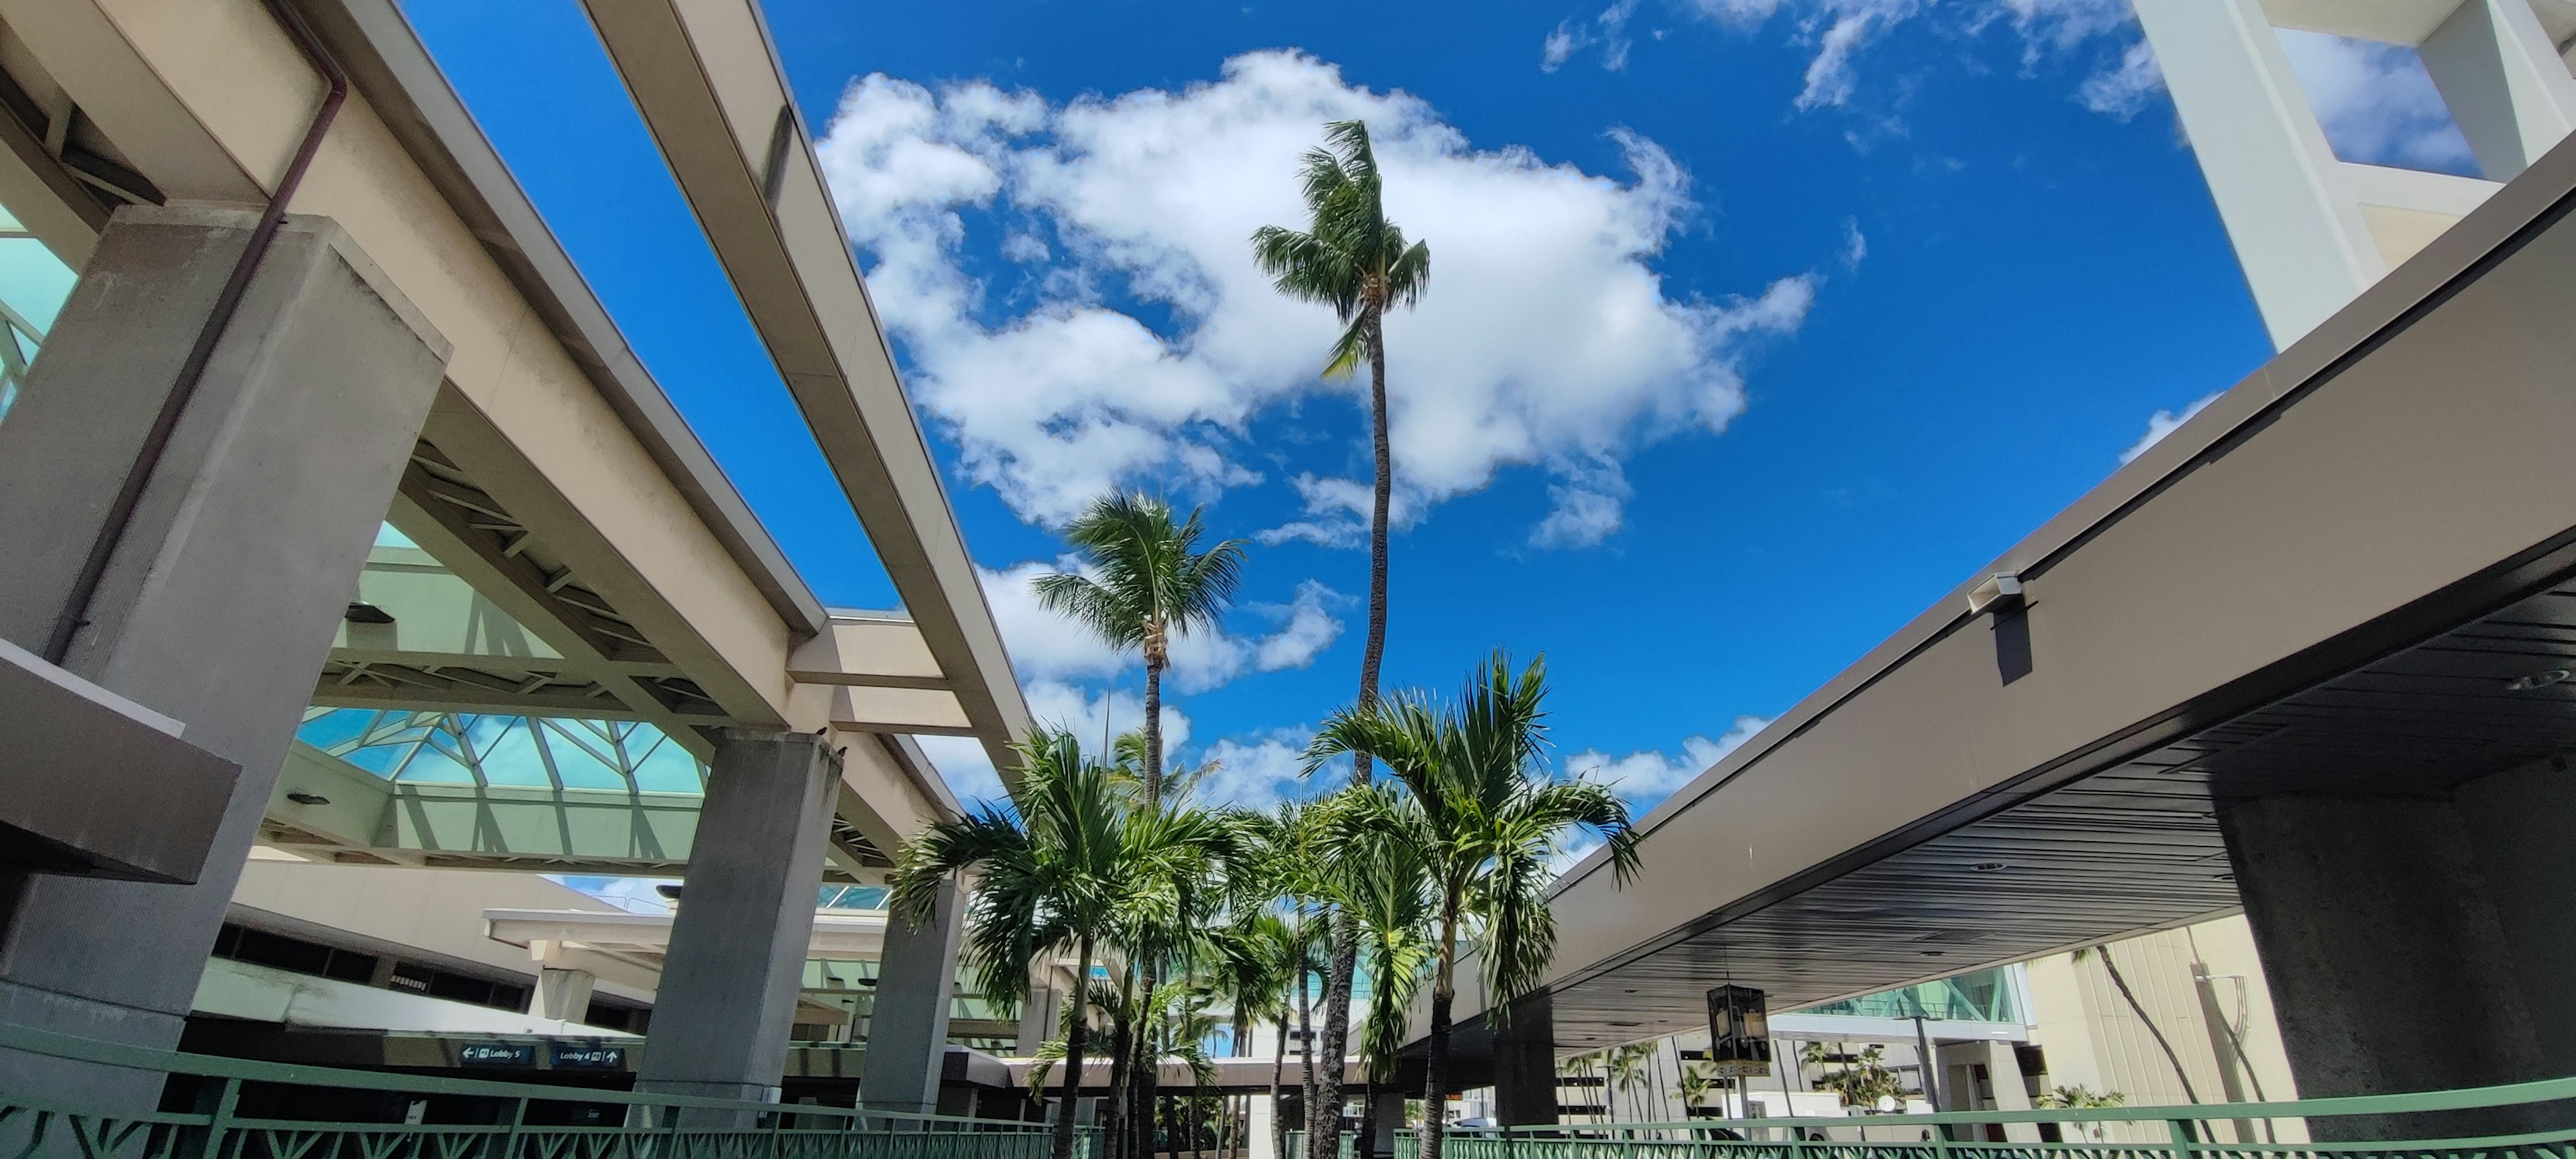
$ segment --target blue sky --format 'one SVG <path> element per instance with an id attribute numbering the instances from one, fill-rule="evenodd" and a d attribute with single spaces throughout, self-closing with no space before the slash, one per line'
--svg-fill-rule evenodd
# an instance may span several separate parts
<path id="1" fill-rule="evenodd" d="M 1291 753 L 1355 687 L 1367 563 L 1347 501 L 1366 478 L 1365 431 L 1351 385 L 1316 380 L 1332 321 L 1260 288 L 1241 241 L 1257 224 L 1296 224 L 1291 168 L 1328 116 L 1365 115 L 1381 138 L 1394 213 L 1434 256 L 1423 308 L 1389 322 L 1401 491 L 1387 681 L 1446 689 L 1489 649 L 1549 657 L 1559 756 L 1616 775 L 1643 806 L 1804 695 L 2113 470 L 2141 438 L 2260 364 L 2270 346 L 2124 0 L 1599 0 L 1420 4 L 769 0 L 770 23 L 1038 713 L 1096 733 L 1105 710 L 1132 724 L 1133 668 L 1033 611 L 1022 585 L 1059 556 L 1053 527 L 1099 485 L 1142 487 L 1205 508 L 1217 532 L 1254 540 L 1248 587 L 1224 634 L 1187 647 L 1175 684 L 1186 759 L 1222 758 L 1221 793 L 1252 802 L 1295 791 Z M 423 37 L 643 357 L 827 603 L 888 607 L 895 599 L 573 0 L 412 0 Z M 2339 148 L 2352 158 L 2460 169 L 2466 153 L 2404 52 L 2324 41 L 2291 45 Z M 963 790 L 990 784 L 966 745 L 936 749 Z"/>

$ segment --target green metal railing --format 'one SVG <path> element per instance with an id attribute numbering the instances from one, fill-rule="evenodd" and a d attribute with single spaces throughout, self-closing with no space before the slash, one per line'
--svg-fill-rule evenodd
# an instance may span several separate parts
<path id="1" fill-rule="evenodd" d="M 2276 1102 L 1783 1118 L 1705 1119 L 1690 1122 L 1453 1129 L 1445 1132 L 1443 1159 L 2576 1159 L 2576 1077 L 2489 1088 Z M 1395 1159 L 1413 1159 L 1414 1131 L 1403 1131 L 1394 1146 Z M 1346 1134 L 1341 1155 L 1353 1154 Z"/>
<path id="2" fill-rule="evenodd" d="M 194 1102 L 193 1112 L 112 1112 L 0 1091 L 0 1159 L 1046 1159 L 1053 1129 L 1044 1123 L 918 1115 L 856 1108 L 648 1094 L 580 1086 L 444 1078 L 255 1061 L 139 1048 L 0 1024 L 0 1047 L 61 1060 L 143 1072 Z M 369 1105 L 403 1118 L 343 1122 L 325 1109 Z M 1077 1140 L 1076 1159 L 1095 1154 L 1094 1132 L 1087 1128 Z"/>

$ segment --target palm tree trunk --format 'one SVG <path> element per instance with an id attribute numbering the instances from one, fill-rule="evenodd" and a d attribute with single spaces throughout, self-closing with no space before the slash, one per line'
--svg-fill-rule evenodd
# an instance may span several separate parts
<path id="1" fill-rule="evenodd" d="M 1278 1034 L 1274 1049 L 1274 1070 L 1270 1085 L 1270 1105 L 1273 1116 L 1272 1132 L 1273 1138 L 1273 1159 L 1290 1159 L 1285 1153 L 1285 1137 L 1287 1122 L 1284 1116 L 1283 1092 L 1285 1045 L 1289 1036 L 1288 1012 L 1284 1004 L 1280 1010 Z"/>
<path id="2" fill-rule="evenodd" d="M 1376 1067 L 1371 1065 L 1365 1089 L 1361 1132 L 1363 1149 L 1360 1159 L 1374 1159 L 1375 1132 L 1382 1101 L 1387 1092 L 1384 1085 L 1378 1081 Z"/>
<path id="3" fill-rule="evenodd" d="M 1075 1140 L 1075 1121 L 1086 1045 L 1087 1011 L 1084 1002 L 1093 949 L 1091 939 L 1086 935 L 1078 941 L 1078 980 L 1072 996 L 1075 1006 L 1067 1033 L 1066 1070 L 1060 1101 L 1061 1105 L 1054 1129 L 1052 1159 L 1072 1159 Z"/>
<path id="4" fill-rule="evenodd" d="M 1424 1121 L 1418 1133 L 1418 1159 L 1440 1159 L 1445 1133 L 1445 1102 L 1450 1043 L 1453 994 L 1445 984 L 1435 990 L 1432 999 L 1426 1070 Z"/>
<path id="5" fill-rule="evenodd" d="M 1451 1031 L 1457 932 L 1457 902 L 1453 899 L 1444 902 L 1427 1046 L 1424 1122 L 1418 1134 L 1418 1159 L 1440 1159 L 1445 1135 L 1445 1102 Z"/>
<path id="6" fill-rule="evenodd" d="M 1358 937 L 1356 917 L 1346 909 L 1336 909 L 1332 930 L 1332 951 L 1326 976 L 1325 1015 L 1321 1046 L 1308 1037 L 1309 1071 L 1316 1074 L 1307 1109 L 1308 1136 L 1307 1159 L 1336 1159 L 1342 1094 L 1343 1060 L 1348 1050 L 1348 1031 Z M 1355 777 L 1363 775 L 1364 767 L 1355 764 Z M 1322 1060 L 1321 1071 L 1317 1072 L 1318 1055 Z"/>
<path id="7" fill-rule="evenodd" d="M 1299 974 L 1298 1018 L 1302 1065 L 1302 1105 L 1308 1138 L 1308 1154 L 1312 1157 L 1315 1114 L 1314 1109 L 1317 1099 L 1316 1046 L 1312 1028 L 1312 996 L 1308 984 L 1309 973 L 1301 970 Z"/>
<path id="8" fill-rule="evenodd" d="M 1167 662 L 1157 658 L 1149 652 L 1147 656 L 1143 712 L 1144 716 L 1143 733 L 1145 748 L 1145 800 L 1148 813 L 1159 810 L 1161 798 L 1163 759 L 1163 747 L 1159 719 L 1162 673 Z"/>
<path id="9" fill-rule="evenodd" d="M 2110 979 L 2168 1059 L 2190 1103 L 2197 1104 L 2201 1101 L 2175 1049 L 2134 993 L 2112 958 L 2107 945 L 2095 947 L 2095 952 L 2100 958 Z"/>
<path id="10" fill-rule="evenodd" d="M 1371 580 L 1367 632 L 1362 661 L 1358 705 L 1363 709 L 1376 702 L 1388 615 L 1389 534 L 1392 470 L 1381 304 L 1367 306 L 1366 324 L 1371 374 L 1374 487 L 1371 527 Z M 1367 785 L 1372 777 L 1372 760 L 1366 753 L 1355 755 L 1353 783 Z"/>
<path id="11" fill-rule="evenodd" d="M 1131 1154 L 1128 1124 L 1130 1118 L 1126 1101 L 1131 1078 L 1133 1047 L 1133 1025 L 1130 1015 L 1133 1007 L 1132 964 L 1121 972 L 1121 1003 L 1113 1013 L 1112 1040 L 1112 1071 L 1109 1077 L 1110 1090 L 1104 1106 L 1101 1128 L 1109 1159 L 1127 1159 Z"/>
<path id="12" fill-rule="evenodd" d="M 1367 636 L 1363 653 L 1358 705 L 1363 708 L 1375 704 L 1385 643 L 1388 606 L 1388 545 L 1392 474 L 1382 321 L 1383 303 L 1373 302 L 1364 307 L 1370 363 L 1373 446 L 1375 474 L 1371 526 L 1371 583 Z M 1341 1059 L 1347 1051 L 1349 1014 L 1355 967 L 1357 933 L 1355 920 L 1346 912 L 1337 914 L 1333 928 L 1333 950 L 1326 994 L 1325 1045 L 1333 1064 L 1307 1114 L 1309 1129 L 1308 1159 L 1334 1159 L 1334 1128 L 1338 1125 L 1341 1097 Z M 1354 755 L 1353 784 L 1366 785 L 1372 780 L 1372 760 L 1367 753 Z"/>

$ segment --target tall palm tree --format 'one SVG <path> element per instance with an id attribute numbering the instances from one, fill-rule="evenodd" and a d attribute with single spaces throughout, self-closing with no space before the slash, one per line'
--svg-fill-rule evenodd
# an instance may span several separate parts
<path id="1" fill-rule="evenodd" d="M 1350 119 L 1326 125 L 1326 145 L 1304 155 L 1301 190 L 1310 219 L 1305 230 L 1263 226 L 1251 236 L 1256 261 L 1283 295 L 1330 306 L 1345 326 L 1323 369 L 1327 377 L 1348 376 L 1365 360 L 1370 371 L 1374 485 L 1370 530 L 1371 572 L 1368 620 L 1357 702 L 1363 708 L 1375 705 L 1386 631 L 1388 603 L 1388 537 L 1392 475 L 1385 361 L 1384 315 L 1390 307 L 1412 307 L 1428 284 L 1428 244 L 1407 241 L 1401 229 L 1385 216 L 1382 181 L 1365 122 Z M 1325 1045 L 1336 1064 L 1321 1093 L 1326 1105 L 1308 1104 L 1308 1142 L 1310 1159 L 1332 1159 L 1330 1118 L 1337 1118 L 1341 1104 L 1339 1060 L 1346 1049 L 1350 998 L 1356 951 L 1356 930 L 1348 919 L 1336 922 L 1334 955 L 1327 983 Z M 1353 783 L 1369 784 L 1372 762 L 1365 752 L 1354 757 Z"/>
<path id="2" fill-rule="evenodd" d="M 1605 841 L 1620 885 L 1632 879 L 1638 864 L 1637 841 L 1625 806 L 1607 786 L 1584 779 L 1559 779 L 1544 765 L 1544 659 L 1515 674 L 1507 657 L 1499 652 L 1473 673 L 1456 702 L 1442 705 L 1416 692 L 1342 710 L 1329 718 L 1306 752 L 1310 768 L 1343 753 L 1368 752 L 1385 765 L 1404 791 L 1381 785 L 1353 786 L 1329 800 L 1327 830 L 1353 840 L 1372 835 L 1417 849 L 1430 873 L 1435 903 L 1431 1012 L 1421 1159 L 1438 1159 L 1441 1153 L 1455 977 L 1462 939 L 1472 939 L 1481 964 L 1488 1019 L 1505 1019 L 1512 1003 L 1536 986 L 1553 956 L 1556 931 L 1545 890 L 1552 879 L 1551 860 L 1574 830 L 1589 829 Z"/>
<path id="3" fill-rule="evenodd" d="M 1016 747 L 1024 765 L 1019 795 L 1011 805 L 989 804 L 961 819 L 936 823 L 902 850 L 890 879 L 889 909 L 915 925 L 928 919 L 952 876 L 974 869 L 983 877 L 968 908 L 964 955 L 981 994 L 1010 1003 L 1026 998 L 1030 963 L 1069 944 L 1075 952 L 1077 987 L 1087 988 L 1095 955 L 1112 930 L 1124 893 L 1133 885 L 1135 828 L 1115 771 L 1085 758 L 1075 737 L 1061 730 L 1036 729 Z M 1064 1100 L 1055 1125 L 1052 1159 L 1072 1159 L 1075 1110 L 1086 1045 L 1085 995 L 1077 993 L 1066 1022 Z"/>
<path id="4" fill-rule="evenodd" d="M 1227 540 L 1200 552 L 1195 548 L 1204 531 L 1200 511 L 1193 509 L 1185 521 L 1176 522 L 1171 508 L 1160 500 L 1140 494 L 1114 494 L 1096 499 L 1068 528 L 1065 536 L 1094 574 L 1056 573 L 1039 578 L 1034 588 L 1042 606 L 1083 623 L 1115 648 L 1141 650 L 1146 670 L 1142 757 L 1146 808 L 1159 808 L 1163 785 L 1163 748 L 1159 717 L 1162 675 L 1169 663 L 1171 638 L 1214 626 L 1239 587 L 1244 556 L 1243 540 Z"/>

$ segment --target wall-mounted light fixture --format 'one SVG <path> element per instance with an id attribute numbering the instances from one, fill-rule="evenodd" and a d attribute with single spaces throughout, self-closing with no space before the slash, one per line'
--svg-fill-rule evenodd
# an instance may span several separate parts
<path id="1" fill-rule="evenodd" d="M 1970 592 L 1968 596 L 1971 616 L 1990 613 L 2000 616 L 2020 610 L 2026 604 L 2022 584 L 2017 575 L 2012 573 L 1998 573 L 1990 576 Z"/>

